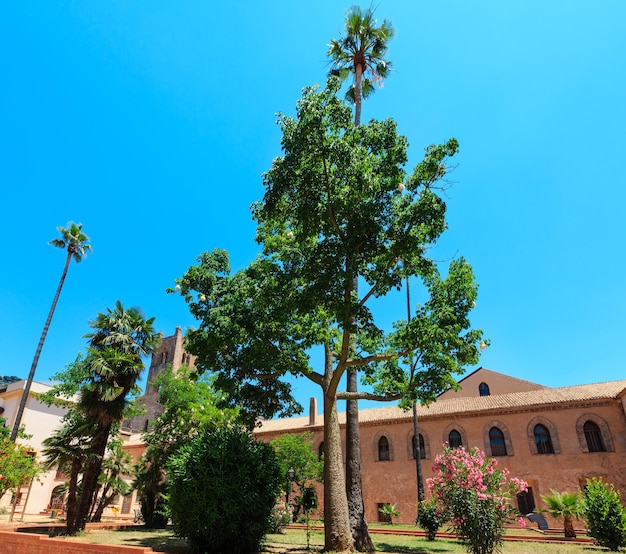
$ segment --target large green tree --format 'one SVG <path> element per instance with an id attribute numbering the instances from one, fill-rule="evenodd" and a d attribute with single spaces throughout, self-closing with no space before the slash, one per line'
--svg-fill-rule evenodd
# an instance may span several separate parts
<path id="1" fill-rule="evenodd" d="M 258 225 L 257 240 L 263 251 L 248 267 L 231 274 L 226 251 L 205 252 L 177 283 L 200 327 L 188 333 L 188 346 L 199 370 L 216 371 L 216 386 L 226 392 L 228 400 L 250 414 L 250 418 L 290 414 L 296 409 L 289 384 L 280 378 L 289 373 L 309 379 L 321 387 L 324 406 L 324 487 L 325 549 L 345 552 L 353 548 L 347 504 L 337 409 L 338 399 L 428 400 L 455 383 L 454 375 L 478 360 L 481 331 L 470 329 L 469 314 L 478 292 L 470 265 L 462 258 L 453 260 L 443 273 L 428 253 L 446 227 L 445 204 L 435 186 L 446 173 L 446 160 L 458 150 L 457 140 L 428 147 L 424 158 L 409 175 L 405 174 L 408 141 L 397 133 L 395 121 L 385 120 L 355 127 L 350 108 L 337 97 L 339 81 L 331 78 L 325 90 L 306 88 L 297 106 L 296 117 L 280 116 L 283 152 L 264 176 L 265 197 L 252 208 Z M 377 322 L 371 303 L 399 287 L 407 276 L 421 279 L 423 296 L 413 319 L 398 321 L 390 331 Z M 372 388 L 352 393 L 339 390 L 340 381 L 350 367 L 358 368 Z M 311 361 L 311 354 L 319 349 L 323 359 L 320 368 Z M 364 285 L 358 295 L 353 287 L 356 274 Z"/>
<path id="2" fill-rule="evenodd" d="M 82 224 L 77 224 L 70 222 L 67 228 L 59 227 L 57 229 L 62 236 L 49 241 L 53 246 L 67 250 L 66 259 L 62 274 L 38 344 L 18 409 L 11 434 L 11 440 L 15 442 L 21 422 L 23 414 L 32 384 L 40 356 L 58 301 L 68 270 L 72 257 L 78 264 L 87 253 L 93 249 L 88 243 L 89 239 L 82 231 Z"/>
<path id="3" fill-rule="evenodd" d="M 386 20 L 378 26 L 372 9 L 363 10 L 358 6 L 354 6 L 348 11 L 345 22 L 345 34 L 341 39 L 332 39 L 328 53 L 332 63 L 331 74 L 337 75 L 342 82 L 352 75 L 353 79 L 345 97 L 355 104 L 354 122 L 356 126 L 360 125 L 362 100 L 374 91 L 373 81 L 378 81 L 380 86 L 391 69 L 391 63 L 384 58 L 388 47 L 388 42 L 393 36 L 393 26 Z M 362 488 L 360 434 L 357 400 L 348 400 L 346 404 L 346 485 L 351 527 L 357 550 L 370 551 L 375 548 L 368 531 Z M 347 368 L 347 392 L 357 392 L 357 368 Z M 358 275 L 355 275 L 354 290 L 358 295 Z"/>

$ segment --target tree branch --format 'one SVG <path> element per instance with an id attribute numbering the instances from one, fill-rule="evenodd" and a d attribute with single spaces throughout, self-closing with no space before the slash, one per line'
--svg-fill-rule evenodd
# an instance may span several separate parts
<path id="1" fill-rule="evenodd" d="M 379 395 L 363 391 L 357 392 L 350 392 L 342 391 L 337 393 L 337 400 L 370 400 L 384 402 L 388 402 L 402 399 L 406 394 L 406 392 L 398 393 L 390 393 L 386 395 Z"/>

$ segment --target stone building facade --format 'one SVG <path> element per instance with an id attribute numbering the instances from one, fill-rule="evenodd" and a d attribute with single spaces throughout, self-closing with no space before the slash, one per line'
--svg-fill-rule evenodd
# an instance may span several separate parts
<path id="1" fill-rule="evenodd" d="M 598 477 L 615 485 L 626 499 L 626 380 L 558 388 L 551 388 L 514 378 L 480 367 L 460 382 L 461 390 L 444 392 L 431 406 L 418 408 L 421 467 L 424 482 L 433 475 L 432 468 L 435 456 L 441 452 L 444 443 L 461 444 L 466 448 L 477 447 L 499 460 L 499 467 L 507 467 L 513 475 L 529 482 L 529 492 L 518 497 L 516 501 L 521 512 L 527 513 L 544 507 L 541 498 L 552 490 L 573 491 L 585 484 L 587 478 Z M 393 405 L 379 408 L 360 410 L 363 491 L 368 522 L 381 521 L 380 506 L 393 503 L 401 513 L 397 521 L 407 523 L 415 522 L 417 493 L 416 464 L 413 453 L 414 430 L 412 412 L 405 412 Z M 254 432 L 259 439 L 268 441 L 284 433 L 312 432 L 314 450 L 323 453 L 323 417 L 317 413 L 316 401 L 312 400 L 310 414 L 305 417 L 266 421 Z M 344 440 L 345 413 L 339 413 Z M 323 490 L 319 487 L 320 505 L 323 509 Z"/>

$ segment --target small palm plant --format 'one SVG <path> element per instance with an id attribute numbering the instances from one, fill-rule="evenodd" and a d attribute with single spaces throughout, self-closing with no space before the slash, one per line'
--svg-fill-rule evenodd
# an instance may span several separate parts
<path id="1" fill-rule="evenodd" d="M 582 504 L 578 492 L 566 492 L 560 493 L 551 489 L 552 495 L 542 495 L 542 499 L 546 503 L 548 507 L 545 511 L 557 519 L 563 519 L 564 527 L 564 536 L 567 538 L 575 538 L 576 536 L 573 524 L 573 519 L 579 517 L 582 512 Z"/>
<path id="2" fill-rule="evenodd" d="M 388 521 L 391 525 L 393 517 L 396 517 L 400 515 L 400 512 L 396 508 L 396 504 L 390 505 L 392 504 L 384 504 L 380 509 L 379 507 L 379 511 Z"/>

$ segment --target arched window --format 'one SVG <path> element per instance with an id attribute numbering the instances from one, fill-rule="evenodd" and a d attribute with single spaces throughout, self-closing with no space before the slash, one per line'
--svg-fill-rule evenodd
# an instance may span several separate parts
<path id="1" fill-rule="evenodd" d="M 602 435 L 600 429 L 597 424 L 592 421 L 588 420 L 583 426 L 584 433 L 589 452 L 605 452 L 606 448 L 602 439 Z"/>
<path id="2" fill-rule="evenodd" d="M 419 440 L 419 449 L 420 459 L 425 459 L 426 457 L 426 452 L 424 438 L 422 434 L 418 432 Z M 415 452 L 416 446 L 415 435 L 413 435 L 412 440 L 412 458 L 415 459 Z"/>
<path id="3" fill-rule="evenodd" d="M 481 382 L 479 386 L 479 394 L 481 397 L 484 396 L 489 396 L 490 394 L 490 389 L 488 384 L 484 382 Z"/>
<path id="4" fill-rule="evenodd" d="M 165 349 L 161 354 L 161 363 L 165 363 L 167 360 L 168 353 Z"/>
<path id="5" fill-rule="evenodd" d="M 453 429 L 449 434 L 448 439 L 448 443 L 451 448 L 457 448 L 461 446 L 462 446 L 462 438 L 460 433 L 455 429 Z"/>
<path id="6" fill-rule="evenodd" d="M 491 450 L 491 456 L 506 456 L 507 452 L 504 435 L 502 431 L 497 427 L 494 426 L 490 429 L 489 434 L 489 439 Z"/>
<path id="7" fill-rule="evenodd" d="M 389 443 L 388 439 L 383 435 L 378 442 L 378 461 L 390 461 L 390 450 Z"/>
<path id="8" fill-rule="evenodd" d="M 554 449 L 549 431 L 545 426 L 539 424 L 534 427 L 534 437 L 537 448 L 537 454 L 550 454 L 554 453 Z"/>

